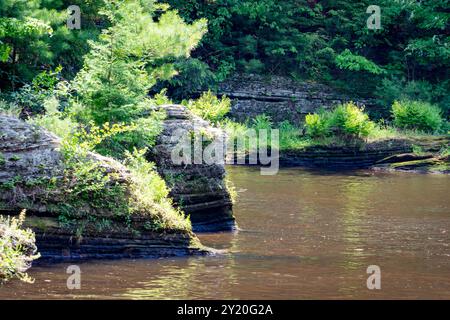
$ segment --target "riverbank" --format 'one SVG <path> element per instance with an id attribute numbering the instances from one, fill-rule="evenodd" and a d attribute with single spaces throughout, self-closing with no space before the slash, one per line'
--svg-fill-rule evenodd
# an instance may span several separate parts
<path id="1" fill-rule="evenodd" d="M 333 169 L 347 169 L 370 168 L 378 170 L 397 170 L 426 173 L 450 173 L 450 161 L 448 155 L 448 148 L 450 141 L 449 136 L 428 136 L 430 137 L 401 139 L 389 139 L 365 143 L 358 145 L 320 145 L 296 149 L 280 150 L 280 165 L 285 166 L 296 166 L 315 167 Z"/>
<path id="2" fill-rule="evenodd" d="M 273 128 L 269 117 L 258 117 L 252 125 L 238 123 L 227 120 L 222 125 L 228 136 L 228 144 L 235 147 L 228 149 L 227 159 L 229 163 L 241 163 L 250 164 L 250 154 L 258 154 L 258 146 L 266 146 L 270 155 L 272 146 L 270 139 L 265 140 L 267 135 L 263 132 L 262 140 L 257 136 L 260 131 L 270 132 L 274 129 L 278 129 L 279 141 L 275 145 L 279 151 L 278 161 L 281 167 L 307 167 L 338 170 L 344 170 L 373 167 L 379 170 L 402 170 L 416 172 L 448 173 L 450 166 L 448 154 L 450 149 L 450 135 L 434 135 L 405 130 L 401 131 L 394 128 L 383 128 L 375 126 L 366 138 L 332 136 L 320 138 L 313 138 L 309 136 L 301 129 L 287 122 Z M 250 145 L 251 139 L 256 139 L 254 145 Z"/>

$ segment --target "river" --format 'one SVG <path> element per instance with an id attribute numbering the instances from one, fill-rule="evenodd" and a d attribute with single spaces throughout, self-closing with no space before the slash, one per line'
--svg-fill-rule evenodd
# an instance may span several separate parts
<path id="1" fill-rule="evenodd" d="M 330 172 L 295 169 L 281 169 L 276 176 L 261 176 L 257 167 L 227 167 L 228 173 L 239 194 L 234 210 L 240 231 L 235 233 L 201 234 L 200 238 L 205 245 L 225 250 L 223 256 L 137 260 L 92 261 L 80 263 L 81 273 L 81 290 L 67 290 L 67 263 L 35 266 L 28 272 L 35 280 L 34 285 L 13 281 L 0 288 L 0 299 L 28 298 L 60 299 L 65 298 L 160 299 L 329 299 L 401 299 L 450 299 L 450 176 L 404 173 L 379 173 L 368 171 Z M 368 277 L 367 268 L 371 265 L 379 266 L 381 273 L 381 289 L 368 290 L 366 282 Z"/>

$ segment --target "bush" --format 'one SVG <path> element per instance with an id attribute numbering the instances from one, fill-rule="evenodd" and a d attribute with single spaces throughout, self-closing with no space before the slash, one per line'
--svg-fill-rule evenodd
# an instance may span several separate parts
<path id="1" fill-rule="evenodd" d="M 306 133 L 310 136 L 315 138 L 319 137 L 323 137 L 329 135 L 330 132 L 328 122 L 326 118 L 326 114 L 324 113 L 319 113 L 317 114 L 310 114 L 306 115 L 305 122 Z"/>
<path id="2" fill-rule="evenodd" d="M 135 149 L 132 153 L 126 151 L 126 156 L 124 163 L 131 172 L 132 182 L 130 186 L 130 198 L 128 202 L 131 214 L 146 214 L 151 213 L 153 219 L 151 223 L 152 230 L 160 231 L 164 230 L 173 229 L 191 231 L 191 226 L 190 218 L 184 216 L 180 210 L 173 207 L 172 201 L 169 197 L 169 190 L 164 180 L 159 175 L 156 170 L 154 163 L 150 163 L 145 159 L 146 149 L 138 150 Z"/>
<path id="3" fill-rule="evenodd" d="M 338 106 L 332 113 L 331 115 L 329 124 L 332 130 L 335 134 L 353 137 L 367 137 L 371 132 L 375 126 L 374 122 L 370 121 L 368 115 L 364 113 L 364 109 L 359 107 L 351 102 L 346 104 Z"/>
<path id="4" fill-rule="evenodd" d="M 210 91 L 206 91 L 208 92 L 203 93 L 199 99 L 193 101 L 189 101 L 187 107 L 196 115 L 206 120 L 216 124 L 221 120 L 223 120 L 225 115 L 230 111 L 231 105 L 231 100 L 225 96 L 220 99 Z"/>
<path id="5" fill-rule="evenodd" d="M 306 116 L 305 123 L 306 131 L 308 135 L 314 138 L 321 138 L 329 136 L 335 136 L 354 139 L 355 138 L 363 138 L 368 137 L 375 128 L 375 123 L 370 120 L 367 114 L 364 113 L 364 109 L 359 107 L 352 102 L 350 102 L 339 106 L 332 111 L 326 111 L 316 114 L 310 114 Z"/>
<path id="6" fill-rule="evenodd" d="M 6 218 L 0 215 L 0 283 L 5 282 L 13 278 L 17 278 L 23 281 L 32 282 L 26 273 L 27 269 L 29 269 L 33 260 L 38 259 L 37 249 L 35 245 L 35 234 L 29 229 L 25 230 L 21 228 L 25 217 L 25 211 L 23 211 L 18 218 Z"/>
<path id="7" fill-rule="evenodd" d="M 399 128 L 404 129 L 410 129 L 417 130 L 429 133 L 434 133 L 439 131 L 444 126 L 444 121 L 441 115 L 441 109 L 437 106 L 426 102 L 418 101 L 402 100 L 404 101 L 395 101 L 392 107 L 392 114 L 394 118 L 394 125 Z"/>

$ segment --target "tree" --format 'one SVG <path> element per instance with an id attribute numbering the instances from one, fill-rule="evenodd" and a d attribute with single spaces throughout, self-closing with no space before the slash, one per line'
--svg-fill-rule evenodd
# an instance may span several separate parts
<path id="1" fill-rule="evenodd" d="M 129 135 L 126 140 L 132 145 L 136 142 L 147 141 L 155 133 L 153 120 L 142 116 L 151 112 L 152 104 L 147 92 L 159 81 L 169 79 L 175 75 L 174 61 L 181 57 L 189 57 L 191 51 L 198 43 L 206 30 L 206 20 L 200 20 L 188 25 L 179 17 L 176 11 L 170 11 L 166 5 L 159 5 L 153 0 L 131 0 L 127 1 L 111 0 L 105 0 L 105 4 L 100 13 L 105 16 L 111 26 L 103 30 L 98 40 L 89 42 L 91 49 L 84 59 L 84 65 L 73 81 L 73 86 L 78 95 L 79 101 L 83 106 L 78 114 L 84 121 L 92 121 L 99 126 L 108 122 L 117 123 L 130 123 L 135 121 L 141 135 L 130 142 Z"/>

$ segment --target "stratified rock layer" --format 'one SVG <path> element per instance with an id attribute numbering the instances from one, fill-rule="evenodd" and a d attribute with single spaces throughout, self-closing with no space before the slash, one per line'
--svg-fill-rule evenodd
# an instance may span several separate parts
<path id="1" fill-rule="evenodd" d="M 155 146 L 149 155 L 149 159 L 157 164 L 158 171 L 171 188 L 171 196 L 175 202 L 186 214 L 190 216 L 194 231 L 200 232 L 230 230 L 235 229 L 235 221 L 232 211 L 232 202 L 226 186 L 225 177 L 226 173 L 223 163 L 208 164 L 202 159 L 202 164 L 175 164 L 171 157 L 173 151 L 179 141 L 173 138 L 178 129 L 186 132 L 206 134 L 213 139 L 224 134 L 221 130 L 211 127 L 209 123 L 193 115 L 182 105 L 167 105 L 159 107 L 166 111 L 167 117 L 164 122 L 164 126 Z"/>
<path id="2" fill-rule="evenodd" d="M 206 253 L 199 245 L 197 238 L 188 230 L 169 229 L 162 231 L 153 231 L 147 226 L 153 223 L 152 215 L 124 215 L 113 213 L 104 208 L 93 207 L 87 202 L 82 208 L 83 213 L 74 219 L 69 227 L 60 220 L 64 201 L 62 196 L 65 185 L 65 175 L 64 164 L 60 150 L 60 142 L 58 138 L 42 129 L 28 124 L 16 118 L 0 115 L 0 214 L 15 215 L 22 209 L 27 209 L 27 218 L 25 226 L 29 226 L 35 231 L 37 247 L 43 258 L 71 259 L 86 258 L 156 257 Z M 114 160 L 90 153 L 90 158 L 98 163 L 100 167 L 113 174 L 111 184 L 119 185 L 126 189 L 130 184 L 130 174 L 126 168 Z M 58 187 L 51 189 L 47 188 L 50 182 Z"/>
<path id="3" fill-rule="evenodd" d="M 378 170 L 399 171 L 408 171 L 426 173 L 450 173 L 450 163 L 449 156 L 441 152 L 449 148 L 450 142 L 450 136 L 432 136 L 420 138 L 402 138 L 388 139 L 371 142 L 365 142 L 361 141 L 346 145 L 314 145 L 298 149 L 284 150 L 280 150 L 278 159 L 280 167 L 293 167 L 298 166 L 337 170 L 366 169 L 370 168 Z M 228 158 L 235 163 L 249 164 L 249 153 L 235 153 L 233 154 L 228 154 Z M 413 152 L 414 146 L 421 148 L 422 153 L 418 154 Z M 258 161 L 257 165 L 261 165 Z"/>
<path id="4" fill-rule="evenodd" d="M 244 122 L 249 119 L 254 119 L 257 115 L 264 114 L 270 116 L 274 122 L 279 122 L 287 120 L 293 123 L 302 122 L 307 114 L 316 112 L 321 108 L 329 109 L 344 102 L 353 101 L 359 105 L 365 105 L 367 110 L 370 111 L 374 105 L 374 101 L 369 99 L 363 99 L 346 95 L 338 92 L 327 86 L 321 84 L 308 82 L 296 82 L 288 78 L 276 76 L 268 77 L 246 74 L 240 74 L 231 78 L 220 84 L 218 94 L 226 95 L 232 99 L 232 108 L 229 116 L 239 122 Z"/>
<path id="5" fill-rule="evenodd" d="M 403 139 L 391 139 L 359 145 L 337 146 L 313 146 L 298 150 L 283 150 L 280 155 L 280 164 L 284 166 L 308 166 L 324 168 L 347 169 L 368 168 L 380 160 L 393 155 L 412 151 L 412 146 L 411 142 Z"/>

